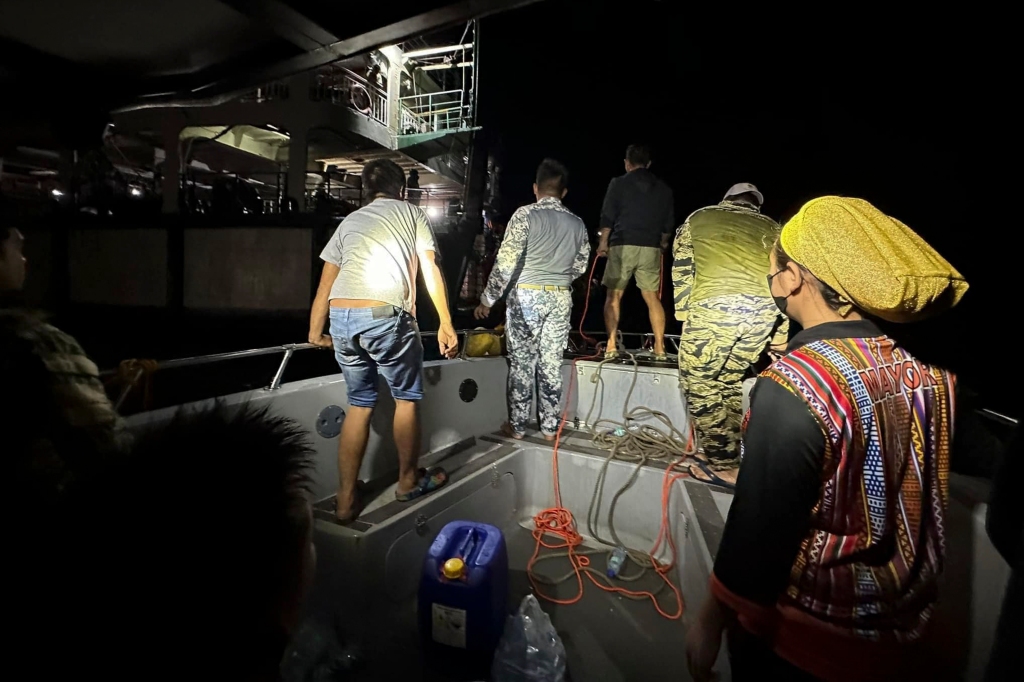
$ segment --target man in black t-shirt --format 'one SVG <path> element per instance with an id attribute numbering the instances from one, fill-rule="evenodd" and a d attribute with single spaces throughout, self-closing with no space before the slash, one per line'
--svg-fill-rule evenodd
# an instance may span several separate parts
<path id="1" fill-rule="evenodd" d="M 650 172 L 650 152 L 645 146 L 632 145 L 627 148 L 624 162 L 626 174 L 612 180 L 606 193 L 601 214 L 598 255 L 608 257 L 603 283 L 608 290 L 604 313 L 608 339 L 606 354 L 613 358 L 617 353 L 617 334 L 622 296 L 631 278 L 635 279 L 648 308 L 655 339 L 655 359 L 666 359 L 664 342 L 665 314 L 660 298 L 662 278 L 662 258 L 674 228 L 674 202 L 671 189 Z"/>

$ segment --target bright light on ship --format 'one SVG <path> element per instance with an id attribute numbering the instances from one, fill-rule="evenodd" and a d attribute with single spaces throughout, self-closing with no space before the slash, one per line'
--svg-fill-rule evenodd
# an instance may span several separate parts
<path id="1" fill-rule="evenodd" d="M 426 211 L 429 217 L 434 218 L 441 216 L 441 211 L 438 207 L 434 206 L 426 207 Z"/>

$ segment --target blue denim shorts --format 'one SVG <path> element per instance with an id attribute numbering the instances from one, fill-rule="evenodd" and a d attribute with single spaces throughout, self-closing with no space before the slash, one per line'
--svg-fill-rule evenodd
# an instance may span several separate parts
<path id="1" fill-rule="evenodd" d="M 384 376 L 393 397 L 398 400 L 417 401 L 423 398 L 422 378 L 423 352 L 418 325 L 414 317 L 398 307 L 389 305 L 369 308 L 330 308 L 330 333 L 333 339 L 336 358 L 345 379 L 349 405 L 361 407 L 373 407 L 377 399 L 377 372 Z"/>

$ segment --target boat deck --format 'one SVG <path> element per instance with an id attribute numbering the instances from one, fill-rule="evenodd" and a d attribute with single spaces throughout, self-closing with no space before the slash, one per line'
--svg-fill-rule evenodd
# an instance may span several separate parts
<path id="1" fill-rule="evenodd" d="M 688 680 L 682 643 L 686 632 L 681 621 L 671 621 L 658 616 L 649 602 L 639 602 L 597 589 L 587 581 L 584 595 L 577 603 L 564 607 L 540 599 L 541 606 L 551 618 L 566 649 L 568 678 L 575 680 Z M 357 643 L 364 665 L 351 679 L 360 680 L 402 679 L 447 682 L 469 682 L 490 678 L 489 670 L 462 660 L 456 654 L 446 658 L 424 656 L 417 628 L 417 604 L 414 596 L 390 609 L 386 621 L 369 632 L 356 618 L 342 630 L 342 641 Z M 502 528 L 509 552 L 509 609 L 517 608 L 523 597 L 533 592 L 525 569 L 534 549 L 532 532 L 515 523 Z M 552 578 L 572 570 L 566 559 L 542 562 L 537 573 Z M 549 593 L 558 599 L 571 599 L 577 592 L 576 580 L 569 580 Z M 662 581 L 650 572 L 634 586 L 638 589 L 655 589 Z M 661 595 L 669 609 L 672 597 L 667 589 Z"/>
<path id="2" fill-rule="evenodd" d="M 474 680 L 489 679 L 489 668 L 452 652 L 446 656 L 426 653 L 418 634 L 416 591 L 424 550 L 445 521 L 457 518 L 490 522 L 502 529 L 508 545 L 510 570 L 508 609 L 514 612 L 524 596 L 534 591 L 525 570 L 536 546 L 531 530 L 533 513 L 551 504 L 550 444 L 532 432 L 519 442 L 494 433 L 425 457 L 426 464 L 444 463 L 452 480 L 445 489 L 412 505 L 394 502 L 393 485 L 369 484 L 374 498 L 358 521 L 343 527 L 332 520 L 333 497 L 317 504 L 319 574 L 360 571 L 355 565 L 337 566 L 338 555 L 327 548 L 329 537 L 343 536 L 362 549 L 369 562 L 358 565 L 381 580 L 357 575 L 334 581 L 335 589 L 319 599 L 339 605 L 330 625 L 344 644 L 352 648 L 361 664 L 346 679 Z M 572 605 L 559 605 L 540 599 L 541 607 L 550 615 L 566 649 L 568 678 L 578 680 L 688 680 L 684 655 L 685 618 L 670 620 L 660 615 L 648 599 L 637 600 L 601 590 L 584 577 L 584 595 Z M 574 513 L 587 549 L 608 551 L 608 547 L 587 536 L 586 503 L 597 480 L 596 474 L 609 452 L 592 447 L 584 431 L 565 432 L 560 450 L 563 499 Z M 660 488 L 665 466 L 658 463 L 644 466 L 634 487 L 616 509 L 615 524 L 625 543 L 635 549 L 648 550 L 659 524 Z M 685 485 L 692 510 L 675 509 L 677 543 L 686 535 L 684 515 L 696 518 L 702 541 L 679 548 L 682 567 L 698 545 L 713 557 L 731 498 L 730 492 L 688 479 Z M 656 593 L 662 609 L 670 614 L 677 608 L 674 595 L 653 571 L 648 571 L 629 588 Z M 635 465 L 614 461 L 608 468 L 604 506 L 630 476 Z M 572 568 L 566 556 L 538 562 L 537 575 L 553 579 L 570 575 Z M 542 586 L 547 594 L 561 600 L 572 599 L 580 590 L 574 576 L 553 587 Z M 704 560 L 688 586 L 683 586 L 684 595 L 706 580 Z M 603 571 L 605 555 L 592 556 L 595 567 Z M 598 524 L 598 534 L 607 535 L 606 525 Z M 628 565 L 623 574 L 637 572 L 637 567 Z M 406 528 L 392 533 L 391 526 L 404 524 Z M 416 537 L 419 526 L 426 526 L 421 537 Z M 420 550 L 408 546 L 411 536 Z M 680 572 L 671 574 L 678 587 Z M 478 478 L 484 486 L 472 491 Z M 349 548 L 349 556 L 361 550 Z"/>

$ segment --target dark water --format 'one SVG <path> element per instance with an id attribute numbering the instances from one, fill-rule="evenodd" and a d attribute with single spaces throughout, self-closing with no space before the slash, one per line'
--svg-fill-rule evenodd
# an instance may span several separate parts
<path id="1" fill-rule="evenodd" d="M 308 313 L 301 311 L 282 313 L 206 313 L 160 309 L 132 309 L 92 306 L 75 306 L 52 312 L 52 321 L 77 339 L 101 369 L 109 369 L 128 358 L 170 359 L 307 341 Z M 917 325 L 891 325 L 886 331 L 897 337 L 912 353 L 926 361 L 955 370 L 971 407 L 984 407 L 1017 417 L 1021 411 L 1021 399 L 1013 378 L 1013 365 L 993 363 L 990 357 L 978 354 L 974 335 L 960 331 L 984 328 L 970 316 L 955 310 L 948 315 Z M 157 373 L 153 379 L 151 408 L 266 386 L 277 368 L 280 356 L 265 356 Z M 580 280 L 574 295 L 573 329 L 579 329 L 585 307 L 587 313 L 582 325 L 586 331 L 603 331 L 604 289 L 594 282 L 587 305 L 585 280 Z M 285 382 L 338 372 L 330 351 L 305 351 L 296 354 L 290 362 Z M 650 332 L 646 306 L 636 288 L 630 288 L 623 297 L 621 329 L 627 332 Z M 503 322 L 504 312 L 499 303 L 488 320 L 476 321 L 467 306 L 454 303 L 453 323 L 457 329 L 490 328 Z M 422 331 L 437 330 L 437 317 L 424 291 L 420 292 L 418 315 Z M 668 320 L 667 333 L 679 334 L 680 324 L 674 320 L 670 282 L 665 282 L 662 296 Z M 437 346 L 427 338 L 424 343 L 427 360 L 438 358 Z M 125 405 L 127 412 L 143 407 L 137 395 Z M 595 279 L 601 275 L 599 264 Z"/>

